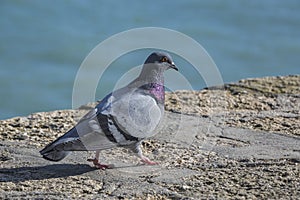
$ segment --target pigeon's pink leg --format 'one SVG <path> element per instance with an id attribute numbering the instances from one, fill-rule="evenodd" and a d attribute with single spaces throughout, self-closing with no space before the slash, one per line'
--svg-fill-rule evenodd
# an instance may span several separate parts
<path id="1" fill-rule="evenodd" d="M 141 146 L 137 146 L 137 148 L 136 148 L 138 152 L 137 151 L 137 156 L 142 159 L 140 160 L 146 164 L 151 165 L 156 165 L 159 163 L 150 160 L 150 159 L 143 155 L 142 151 L 140 147 Z"/>
<path id="2" fill-rule="evenodd" d="M 152 161 L 150 159 L 145 156 L 141 155 L 140 157 L 142 162 L 143 162 L 149 165 L 156 165 L 160 163 Z"/>
<path id="3" fill-rule="evenodd" d="M 96 151 L 95 158 L 93 159 L 89 159 L 86 161 L 92 162 L 93 162 L 93 163 L 97 169 L 98 168 L 104 170 L 112 167 L 109 165 L 107 165 L 99 163 L 99 155 L 100 151 Z"/>

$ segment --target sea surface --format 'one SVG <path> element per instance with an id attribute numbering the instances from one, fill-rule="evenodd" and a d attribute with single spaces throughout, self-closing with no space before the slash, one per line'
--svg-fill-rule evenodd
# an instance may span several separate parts
<path id="1" fill-rule="evenodd" d="M 160 27 L 175 30 L 185 34 L 192 38 L 202 45 L 216 64 L 224 82 L 233 82 L 245 78 L 296 74 L 300 74 L 300 2 L 296 0 L 253 0 L 249 1 L 197 0 L 184 1 L 180 0 L 148 1 L 129 0 L 125 1 L 81 1 L 53 0 L 49 1 L 29 0 L 1 0 L 0 5 L 0 120 L 16 116 L 24 116 L 33 112 L 63 109 L 68 109 L 72 107 L 72 94 L 74 81 L 79 68 L 86 56 L 101 42 L 115 34 L 134 28 L 149 27 Z M 142 64 L 152 49 L 146 49 L 123 55 L 113 63 L 101 78 L 97 88 L 96 99 L 101 99 L 106 94 L 113 89 L 120 77 L 134 66 Z M 193 89 L 199 90 L 207 85 L 200 76 L 194 76 L 195 72 L 184 59 L 172 54 L 181 72 L 189 81 Z"/>

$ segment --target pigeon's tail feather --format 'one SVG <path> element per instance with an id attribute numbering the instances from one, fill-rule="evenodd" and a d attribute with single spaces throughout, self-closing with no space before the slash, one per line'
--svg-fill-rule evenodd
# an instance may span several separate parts
<path id="1" fill-rule="evenodd" d="M 58 139 L 53 142 L 47 145 L 44 149 L 40 151 L 40 153 L 43 157 L 45 159 L 52 161 L 59 161 L 66 157 L 70 152 L 68 151 L 63 150 L 61 146 L 62 144 L 63 143 L 59 143 L 59 139 Z"/>
<path id="2" fill-rule="evenodd" d="M 43 158 L 47 160 L 54 161 L 56 162 L 61 160 L 67 156 L 70 152 L 68 151 L 52 151 L 50 152 L 49 152 L 42 154 Z"/>
<path id="3" fill-rule="evenodd" d="M 81 151 L 86 150 L 80 139 L 76 130 L 76 128 L 73 128 L 64 135 L 60 137 L 53 142 L 47 145 L 45 148 L 40 151 L 40 153 L 43 157 L 45 159 L 52 161 L 59 161 L 66 157 L 70 152 L 71 151 Z"/>

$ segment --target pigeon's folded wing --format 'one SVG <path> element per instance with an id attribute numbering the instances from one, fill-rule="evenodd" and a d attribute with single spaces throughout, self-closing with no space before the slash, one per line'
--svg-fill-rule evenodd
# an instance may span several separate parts
<path id="1" fill-rule="evenodd" d="M 75 127 L 76 130 L 79 138 L 81 142 L 87 150 L 99 150 L 112 148 L 118 146 L 118 145 L 114 139 L 111 135 L 108 124 L 108 118 L 107 116 L 100 113 L 97 108 L 96 108 L 92 110 L 81 119 Z"/>
<path id="2" fill-rule="evenodd" d="M 114 120 L 115 125 L 125 133 L 129 133 L 133 137 L 139 138 L 141 139 L 149 137 L 157 133 L 155 131 L 163 116 L 163 111 L 156 101 L 152 96 L 136 91 L 137 92 L 129 93 L 121 98 L 118 98 L 114 96 L 111 97 L 111 103 L 112 101 L 111 107 L 102 113 L 112 116 Z"/>
<path id="3" fill-rule="evenodd" d="M 99 108 L 92 109 L 77 123 L 78 124 L 62 136 L 56 139 L 56 140 L 49 144 L 42 150 L 39 152 L 47 159 L 56 161 L 60 159 L 66 155 L 68 151 L 76 151 L 99 150 L 112 148 L 119 145 L 109 138 L 106 133 L 108 128 L 107 126 L 102 126 L 108 121 L 105 121 L 105 115 L 101 115 L 101 112 L 98 111 L 103 109 L 107 104 L 108 95 L 97 107 Z M 98 121 L 99 116 L 101 116 L 101 120 Z"/>

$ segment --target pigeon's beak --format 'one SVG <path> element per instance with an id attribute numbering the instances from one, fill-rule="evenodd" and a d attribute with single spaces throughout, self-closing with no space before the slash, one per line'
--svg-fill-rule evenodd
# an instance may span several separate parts
<path id="1" fill-rule="evenodd" d="M 174 69 L 174 70 L 178 71 L 178 69 L 174 63 L 173 61 L 170 66 L 170 68 Z"/>

